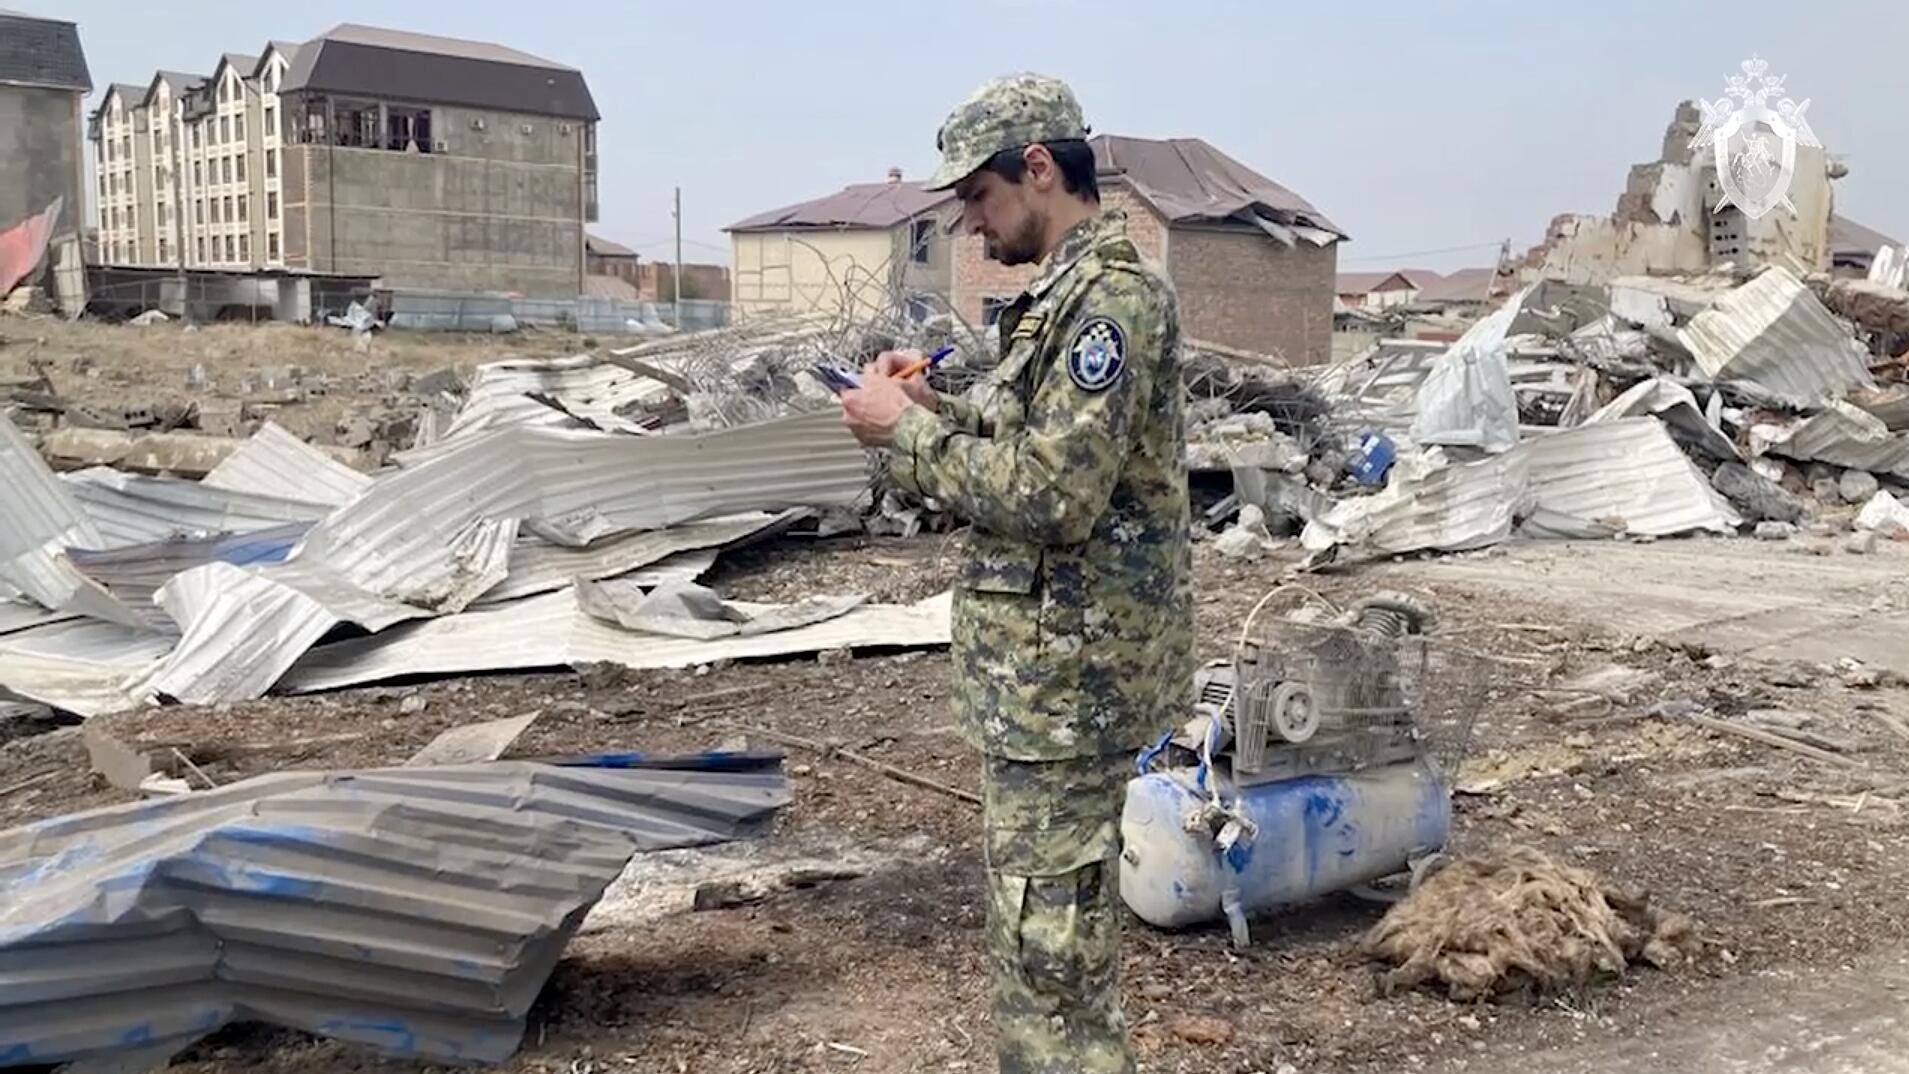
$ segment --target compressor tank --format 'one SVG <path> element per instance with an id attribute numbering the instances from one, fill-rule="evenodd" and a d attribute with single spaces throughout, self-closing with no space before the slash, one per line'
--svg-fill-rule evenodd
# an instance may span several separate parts
<path id="1" fill-rule="evenodd" d="M 1199 812 L 1209 797 L 1196 787 L 1193 769 L 1150 772 L 1128 783 L 1122 822 L 1123 854 L 1118 880 L 1123 900 L 1141 919 L 1157 927 L 1176 928 L 1221 918 L 1223 894 L 1233 888 L 1246 915 L 1352 887 L 1403 871 L 1410 858 L 1442 848 L 1450 834 L 1451 805 L 1444 787 L 1428 765 L 1415 761 L 1350 774 L 1305 776 L 1248 786 L 1243 791 L 1221 784 L 1222 800 L 1250 819 L 1258 831 L 1222 854 L 1208 829 L 1188 830 L 1187 818 Z"/>

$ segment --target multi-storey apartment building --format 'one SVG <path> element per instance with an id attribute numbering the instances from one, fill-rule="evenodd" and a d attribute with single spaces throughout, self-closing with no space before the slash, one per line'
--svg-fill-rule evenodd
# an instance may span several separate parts
<path id="1" fill-rule="evenodd" d="M 158 72 L 146 88 L 114 87 L 96 111 L 92 128 L 99 185 L 96 220 L 103 262 L 234 270 L 282 268 L 381 276 L 394 285 L 574 296 L 582 291 L 585 223 L 596 220 L 595 106 L 579 71 L 498 46 L 347 25 L 302 44 L 271 41 L 260 56 L 225 53 L 208 76 Z"/>

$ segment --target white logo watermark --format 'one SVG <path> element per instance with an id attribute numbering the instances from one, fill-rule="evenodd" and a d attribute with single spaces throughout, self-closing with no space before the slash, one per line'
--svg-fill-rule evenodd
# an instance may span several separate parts
<path id="1" fill-rule="evenodd" d="M 1768 62 L 1754 56 L 1740 64 L 1743 74 L 1726 76 L 1726 95 L 1714 102 L 1700 99 L 1702 126 L 1690 145 L 1700 151 L 1707 148 L 1714 154 L 1718 180 L 1724 195 L 1717 208 L 1732 204 L 1753 220 L 1780 205 L 1797 214 L 1787 195 L 1794 175 L 1796 146 L 1821 147 L 1804 117 L 1811 101 L 1796 102 L 1783 94 L 1785 76 L 1768 76 Z M 1767 101 L 1771 96 L 1779 97 L 1773 108 Z"/>

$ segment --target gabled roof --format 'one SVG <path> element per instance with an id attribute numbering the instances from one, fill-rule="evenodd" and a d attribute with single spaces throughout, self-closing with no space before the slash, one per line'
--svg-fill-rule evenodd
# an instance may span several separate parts
<path id="1" fill-rule="evenodd" d="M 1441 281 L 1443 277 L 1441 273 L 1434 270 L 1430 270 L 1414 268 L 1405 268 L 1397 271 L 1415 288 L 1422 290 Z"/>
<path id="2" fill-rule="evenodd" d="M 74 90 L 90 93 L 93 87 L 76 25 L 69 21 L 43 18 L 14 12 L 0 13 L 0 84 Z"/>
<path id="3" fill-rule="evenodd" d="M 752 216 L 725 229 L 731 232 L 742 232 L 799 229 L 864 229 L 885 230 L 927 213 L 955 197 L 948 191 L 925 191 L 921 181 L 886 181 L 851 185 L 836 193 Z"/>
<path id="4" fill-rule="evenodd" d="M 123 106 L 129 108 L 136 107 L 143 103 L 145 88 L 127 83 L 111 83 L 101 102 L 102 106 L 116 93 L 122 101 Z"/>
<path id="5" fill-rule="evenodd" d="M 343 23 L 300 47 L 280 92 L 318 92 L 351 94 L 592 121 L 601 118 L 582 74 L 575 69 L 497 45 Z"/>
<path id="6" fill-rule="evenodd" d="M 141 99 L 140 104 L 149 104 L 152 96 L 163 81 L 175 98 L 183 96 L 191 87 L 208 82 L 210 76 L 163 70 L 157 72 L 147 86 Z"/>
<path id="7" fill-rule="evenodd" d="M 252 55 L 232 52 L 222 53 L 220 66 L 230 66 L 239 74 L 242 79 L 248 79 L 252 77 L 260 61 L 260 57 Z M 215 68 L 214 74 L 217 75 L 219 69 Z"/>
<path id="8" fill-rule="evenodd" d="M 635 250 L 593 234 L 586 233 L 585 240 L 586 252 L 603 256 L 622 257 L 634 257 L 638 256 Z"/>
<path id="9" fill-rule="evenodd" d="M 1170 223 L 1229 220 L 1251 211 L 1282 224 L 1318 228 L 1344 239 L 1346 234 L 1303 198 L 1197 138 L 1151 139 L 1103 134 L 1090 139 L 1101 174 L 1119 176 Z"/>
<path id="10" fill-rule="evenodd" d="M 1832 214 L 1829 223 L 1829 244 L 1832 258 L 1872 258 L 1882 246 L 1901 246 L 1898 241 L 1843 216 Z"/>
<path id="11" fill-rule="evenodd" d="M 1395 270 L 1339 273 L 1336 277 L 1335 294 L 1341 295 L 1364 294 L 1382 290 L 1412 290 L 1416 287 L 1403 271 Z"/>
<path id="12" fill-rule="evenodd" d="M 284 57 L 289 64 L 294 63 L 301 45 L 296 42 L 274 40 L 269 42 L 267 48 L 261 53 L 249 74 L 254 79 L 259 78 L 266 62 L 275 54 Z"/>
<path id="13" fill-rule="evenodd" d="M 1422 303 L 1432 302 L 1487 301 L 1496 273 L 1496 267 L 1471 267 L 1453 272 L 1424 287 L 1415 300 Z"/>

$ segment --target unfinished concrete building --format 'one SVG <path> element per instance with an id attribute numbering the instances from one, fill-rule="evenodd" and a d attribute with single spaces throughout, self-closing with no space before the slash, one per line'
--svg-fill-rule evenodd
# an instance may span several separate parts
<path id="1" fill-rule="evenodd" d="M 1798 274 L 1828 269 L 1831 255 L 1832 182 L 1847 170 L 1821 148 L 1797 145 L 1789 197 L 1796 214 L 1780 208 L 1753 220 L 1733 205 L 1718 209 L 1724 197 L 1713 160 L 1691 145 L 1702 124 L 1696 104 L 1684 100 L 1666 130 L 1659 160 L 1632 166 L 1613 215 L 1564 214 L 1552 219 L 1543 242 L 1527 253 L 1517 273 L 1520 280 L 1554 279 L 1572 283 L 1601 283 L 1620 276 L 1665 272 L 1698 272 L 1729 262 L 1747 269 L 1776 263 Z"/>
<path id="2" fill-rule="evenodd" d="M 290 268 L 381 276 L 389 286 L 510 292 L 533 296 L 574 297 L 584 289 L 586 224 L 597 219 L 596 107 L 581 72 L 500 46 L 346 25 L 301 45 L 280 88 L 285 263 Z"/>
<path id="3" fill-rule="evenodd" d="M 76 26 L 71 22 L 0 11 L 0 228 L 8 227 L 63 198 L 59 230 L 79 230 L 85 207 L 84 112 L 82 101 L 93 88 Z"/>

